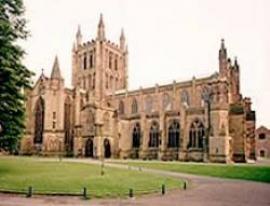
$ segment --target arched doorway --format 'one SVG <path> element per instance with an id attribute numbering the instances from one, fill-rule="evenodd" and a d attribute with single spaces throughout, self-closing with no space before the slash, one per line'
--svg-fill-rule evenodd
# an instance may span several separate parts
<path id="1" fill-rule="evenodd" d="M 93 140 L 90 138 L 88 138 L 85 145 L 85 157 L 93 157 Z"/>
<path id="2" fill-rule="evenodd" d="M 111 150 L 110 141 L 107 139 L 105 139 L 104 142 L 104 157 L 106 158 L 110 158 L 111 156 Z"/>
<path id="3" fill-rule="evenodd" d="M 37 100 L 35 110 L 35 129 L 34 144 L 42 144 L 43 140 L 44 121 L 45 105 L 44 101 L 42 97 L 41 97 Z"/>

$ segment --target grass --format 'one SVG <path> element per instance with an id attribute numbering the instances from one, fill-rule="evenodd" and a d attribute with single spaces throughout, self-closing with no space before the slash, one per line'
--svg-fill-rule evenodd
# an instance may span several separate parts
<path id="1" fill-rule="evenodd" d="M 135 166 L 162 170 L 192 174 L 216 177 L 226 178 L 239 179 L 256 181 L 270 183 L 270 166 L 243 165 L 236 165 L 214 164 L 191 163 L 169 162 L 147 161 L 148 162 L 138 161 L 129 161 L 125 162 L 121 161 L 117 161 L 114 163 L 128 164 L 131 166 Z"/>
<path id="2" fill-rule="evenodd" d="M 156 192 L 160 191 L 161 185 L 165 184 L 168 189 L 178 188 L 182 187 L 183 182 L 173 178 L 168 178 L 150 174 L 139 171 L 133 171 L 121 169 L 105 167 L 105 173 L 102 177 L 100 173 L 101 170 L 99 165 L 96 165 L 80 163 L 49 161 L 40 161 L 40 159 L 34 158 L 10 157 L 0 157 L 0 190 L 5 191 L 16 191 L 21 192 L 26 190 L 28 186 L 32 186 L 34 193 L 37 192 L 40 194 L 82 194 L 82 188 L 86 187 L 90 196 L 101 197 L 106 197 L 127 196 L 129 188 L 133 189 L 135 195 Z"/>

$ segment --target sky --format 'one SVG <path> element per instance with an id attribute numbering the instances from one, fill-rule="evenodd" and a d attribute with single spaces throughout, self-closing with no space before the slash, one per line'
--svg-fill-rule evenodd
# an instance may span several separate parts
<path id="1" fill-rule="evenodd" d="M 107 39 L 119 43 L 120 31 L 124 28 L 129 50 L 129 88 L 133 89 L 171 82 L 190 79 L 194 76 L 197 78 L 209 75 L 218 71 L 218 53 L 221 38 L 224 38 L 228 54 L 233 60 L 236 55 L 240 65 L 241 79 L 241 91 L 243 95 L 252 98 L 253 106 L 257 113 L 257 126 L 264 125 L 270 128 L 270 85 L 269 81 L 270 73 L 270 1 L 265 0 L 135 0 L 24 0 L 26 12 L 25 16 L 28 21 L 27 27 L 31 34 L 27 41 L 21 43 L 27 53 L 23 62 L 37 75 L 32 80 L 37 79 L 43 68 L 45 74 L 49 76 L 52 68 L 54 57 L 58 56 L 61 70 L 66 86 L 71 87 L 71 51 L 78 25 L 80 24 L 84 42 L 96 38 L 97 28 L 100 12 L 104 18 Z"/>

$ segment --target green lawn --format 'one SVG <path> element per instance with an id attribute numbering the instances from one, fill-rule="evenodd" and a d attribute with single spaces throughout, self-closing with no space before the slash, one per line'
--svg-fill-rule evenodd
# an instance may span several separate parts
<path id="1" fill-rule="evenodd" d="M 257 181 L 262 182 L 266 182 L 270 183 L 270 166 L 243 165 L 237 165 L 215 164 L 189 163 L 173 162 L 145 161 L 115 161 L 115 163 L 126 164 L 133 166 L 137 166 L 156 169 L 192 174 L 209 176 L 227 178 L 240 179 Z"/>
<path id="2" fill-rule="evenodd" d="M 100 174 L 100 166 L 81 163 L 74 163 L 51 161 L 41 161 L 37 158 L 9 157 L 0 157 L 0 190 L 25 191 L 28 186 L 32 186 L 34 192 L 43 193 L 63 193 L 78 194 L 82 193 L 82 188 L 86 187 L 90 196 L 100 197 L 111 196 L 109 197 L 122 196 L 127 196 L 129 188 L 133 188 L 135 195 L 160 191 L 161 186 L 164 182 L 167 188 L 169 189 L 182 187 L 183 182 L 173 178 L 167 178 L 156 175 L 149 174 L 139 171 L 131 171 L 129 170 L 105 167 L 105 173 L 102 177 Z"/>

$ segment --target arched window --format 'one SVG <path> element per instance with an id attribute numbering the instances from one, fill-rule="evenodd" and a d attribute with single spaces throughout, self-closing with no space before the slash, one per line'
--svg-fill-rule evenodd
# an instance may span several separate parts
<path id="1" fill-rule="evenodd" d="M 179 147 L 180 131 L 180 126 L 177 120 L 173 120 L 169 126 L 168 135 L 168 147 L 171 148 L 177 148 Z"/>
<path id="2" fill-rule="evenodd" d="M 181 93 L 181 103 L 186 106 L 189 106 L 190 104 L 190 100 L 189 95 L 187 90 L 183 90 Z"/>
<path id="3" fill-rule="evenodd" d="M 153 98 L 151 96 L 147 96 L 145 100 L 145 110 L 147 113 L 151 113 L 153 109 Z"/>
<path id="4" fill-rule="evenodd" d="M 140 124 L 138 123 L 136 123 L 133 129 L 132 134 L 132 147 L 134 148 L 138 148 L 140 147 L 140 143 L 141 133 Z"/>
<path id="5" fill-rule="evenodd" d="M 202 88 L 201 95 L 201 105 L 204 106 L 206 101 L 208 101 L 210 97 L 209 89 L 205 86 Z"/>
<path id="6" fill-rule="evenodd" d="M 163 109 L 167 111 L 172 109 L 172 103 L 171 98 L 166 92 L 163 96 Z"/>
<path id="7" fill-rule="evenodd" d="M 114 64 L 115 70 L 118 70 L 118 65 L 117 56 L 114 61 Z"/>
<path id="8" fill-rule="evenodd" d="M 93 66 L 93 54 L 90 54 L 89 63 L 91 69 Z"/>
<path id="9" fill-rule="evenodd" d="M 149 147 L 151 147 L 155 148 L 159 146 L 159 124 L 155 121 L 153 121 L 151 127 L 150 126 L 149 139 Z"/>
<path id="10" fill-rule="evenodd" d="M 45 109 L 45 105 L 44 101 L 42 97 L 41 97 L 37 100 L 35 110 L 35 130 L 34 143 L 37 144 L 42 144 L 43 140 L 44 122 Z"/>
<path id="11" fill-rule="evenodd" d="M 65 142 L 66 150 L 70 152 L 73 150 L 73 142 L 71 122 L 71 101 L 70 97 L 68 97 L 65 99 L 64 108 L 64 124 L 65 138 Z"/>
<path id="12" fill-rule="evenodd" d="M 132 102 L 132 112 L 133 114 L 138 113 L 138 106 L 136 98 L 134 98 Z"/>
<path id="13" fill-rule="evenodd" d="M 112 53 L 110 51 L 109 56 L 109 67 L 111 70 L 112 66 Z"/>
<path id="14" fill-rule="evenodd" d="M 189 142 L 188 147 L 191 148 L 203 148 L 203 139 L 205 135 L 205 130 L 204 126 L 200 120 L 196 119 L 197 120 L 193 121 L 190 127 L 189 136 Z"/>
<path id="15" fill-rule="evenodd" d="M 119 111 L 120 116 L 121 115 L 125 113 L 124 102 L 121 100 L 119 103 L 119 109 L 118 107 Z"/>
<path id="16" fill-rule="evenodd" d="M 83 69 L 85 70 L 87 67 L 87 61 L 86 54 L 84 54 L 83 61 Z"/>

